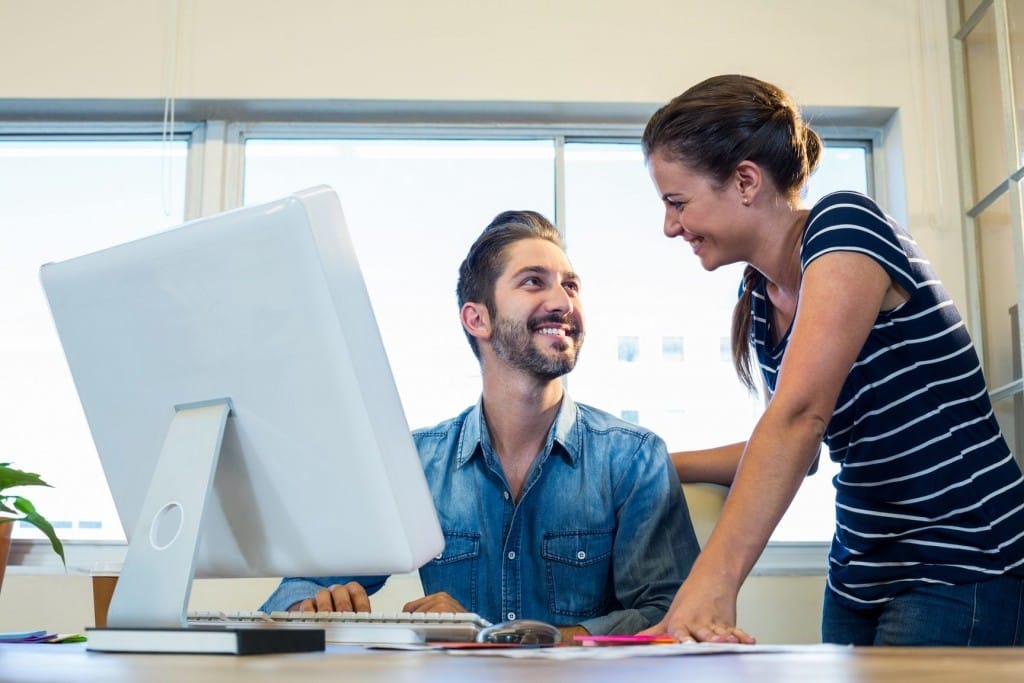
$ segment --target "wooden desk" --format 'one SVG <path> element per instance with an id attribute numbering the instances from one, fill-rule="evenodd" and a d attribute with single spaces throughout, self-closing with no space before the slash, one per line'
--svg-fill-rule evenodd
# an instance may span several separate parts
<path id="1" fill-rule="evenodd" d="M 694 681 L 778 683 L 806 681 L 816 683 L 906 683 L 917 680 L 929 683 L 975 682 L 994 683 L 1024 681 L 1024 648 L 858 648 L 845 651 L 732 654 L 635 658 L 615 660 L 515 660 L 498 657 L 466 657 L 437 652 L 372 651 L 331 645 L 326 653 L 234 657 L 201 655 L 123 655 L 86 652 L 81 644 L 55 645 L 0 644 L 0 680 L 16 682 L 92 682 L 117 683 L 131 681 L 205 683 L 209 682 L 280 683 L 289 679 L 310 683 L 419 681 L 453 683 L 478 683 L 580 681 L 599 683 Z"/>

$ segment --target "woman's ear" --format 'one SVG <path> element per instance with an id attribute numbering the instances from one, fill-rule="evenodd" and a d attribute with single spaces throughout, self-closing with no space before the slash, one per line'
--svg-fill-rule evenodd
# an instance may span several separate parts
<path id="1" fill-rule="evenodd" d="M 473 302 L 466 302 L 462 307 L 460 314 L 463 327 L 470 335 L 478 339 L 489 340 L 491 333 L 491 324 L 489 312 L 484 304 Z"/>
<path id="2" fill-rule="evenodd" d="M 756 197 L 763 188 L 763 183 L 764 179 L 759 165 L 749 160 L 743 160 L 736 168 L 734 172 L 734 180 L 735 186 L 744 204 L 748 205 L 755 201 Z"/>

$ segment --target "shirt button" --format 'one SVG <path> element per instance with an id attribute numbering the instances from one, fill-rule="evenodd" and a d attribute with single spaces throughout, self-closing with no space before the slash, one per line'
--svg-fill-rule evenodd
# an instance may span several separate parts
<path id="1" fill-rule="evenodd" d="M 503 495 L 505 500 L 508 500 L 510 497 L 510 495 L 508 491 L 505 491 Z"/>
<path id="2" fill-rule="evenodd" d="M 509 560 L 514 560 L 516 555 L 514 551 L 509 551 L 507 556 Z"/>
<path id="3" fill-rule="evenodd" d="M 444 552 L 440 553 L 435 556 L 435 560 L 439 560 L 442 559 L 443 553 Z"/>
<path id="4" fill-rule="evenodd" d="M 584 560 L 586 557 L 586 552 L 582 550 L 581 550 L 577 552 L 576 556 L 578 560 Z"/>
<path id="5" fill-rule="evenodd" d="M 511 621 L 516 619 L 516 613 L 514 612 L 509 612 L 507 615 L 507 619 Z"/>

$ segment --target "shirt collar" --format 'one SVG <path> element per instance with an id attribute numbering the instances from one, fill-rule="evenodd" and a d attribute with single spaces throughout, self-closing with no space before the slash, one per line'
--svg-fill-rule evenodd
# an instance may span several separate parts
<path id="1" fill-rule="evenodd" d="M 544 453 L 562 453 L 572 466 L 577 465 L 582 449 L 582 435 L 577 417 L 578 413 L 576 404 L 566 391 L 563 395 L 562 402 L 546 441 Z M 483 410 L 482 395 L 474 407 L 468 412 L 462 427 L 460 441 L 457 453 L 457 466 L 461 467 L 471 460 L 477 454 L 483 454 L 485 443 L 488 451 L 492 450 Z"/>

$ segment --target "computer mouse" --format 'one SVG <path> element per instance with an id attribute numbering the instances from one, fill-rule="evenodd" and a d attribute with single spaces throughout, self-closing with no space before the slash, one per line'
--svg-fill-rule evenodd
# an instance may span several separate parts
<path id="1" fill-rule="evenodd" d="M 558 645 L 561 641 L 561 633 L 557 627 L 542 621 L 527 619 L 516 619 L 495 624 L 481 630 L 477 636 L 477 641 L 483 643 L 518 644 L 524 645 L 547 646 Z"/>

